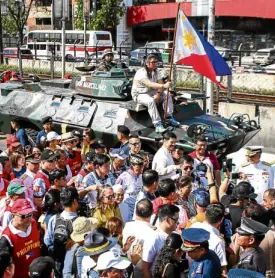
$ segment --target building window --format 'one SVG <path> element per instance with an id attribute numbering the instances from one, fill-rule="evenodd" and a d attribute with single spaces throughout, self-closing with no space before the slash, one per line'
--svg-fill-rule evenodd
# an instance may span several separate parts
<path id="1" fill-rule="evenodd" d="M 52 3 L 52 0 L 37 0 L 36 2 L 36 6 L 50 7 Z"/>
<path id="2" fill-rule="evenodd" d="M 51 25 L 51 18 L 36 18 L 36 25 Z"/>

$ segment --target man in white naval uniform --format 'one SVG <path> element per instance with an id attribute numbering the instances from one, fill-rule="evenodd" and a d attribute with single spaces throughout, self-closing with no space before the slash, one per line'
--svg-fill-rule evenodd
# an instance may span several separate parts
<path id="1" fill-rule="evenodd" d="M 30 198 L 33 202 L 33 185 L 34 177 L 38 171 L 39 169 L 41 160 L 40 159 L 36 154 L 32 154 L 28 156 L 26 156 L 26 171 L 20 178 L 23 182 L 23 183 L 26 188 L 25 198 Z"/>
<path id="2" fill-rule="evenodd" d="M 274 188 L 274 175 L 273 170 L 270 163 L 265 162 L 260 160 L 263 147 L 261 146 L 255 146 L 246 148 L 247 152 L 246 155 L 248 162 L 242 165 L 238 170 L 241 176 L 244 179 L 250 182 L 254 189 L 256 194 L 258 194 L 256 200 L 260 205 L 263 201 L 263 195 L 266 190 L 270 188 Z"/>

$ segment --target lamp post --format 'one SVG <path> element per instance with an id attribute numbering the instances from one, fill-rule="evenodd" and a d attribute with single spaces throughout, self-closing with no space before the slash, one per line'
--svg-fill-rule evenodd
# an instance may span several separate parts
<path id="1" fill-rule="evenodd" d="M 19 35 L 18 44 L 18 64 L 20 77 L 23 78 L 23 72 L 22 59 L 21 52 L 22 36 L 22 31 L 20 30 L 18 30 Z M 21 10 L 22 4 L 24 4 L 26 3 L 19 0 L 15 0 L 14 4 L 15 6 L 18 10 L 19 19 L 21 22 Z"/>
<path id="2" fill-rule="evenodd" d="M 3 62 L 3 42 L 2 35 L 3 37 L 2 28 L 2 1 L 0 1 L 0 64 L 3 64 L 4 60 Z"/>

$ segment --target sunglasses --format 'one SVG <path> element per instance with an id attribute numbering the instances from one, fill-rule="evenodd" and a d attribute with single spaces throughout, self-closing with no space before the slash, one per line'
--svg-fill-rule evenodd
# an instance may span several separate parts
<path id="1" fill-rule="evenodd" d="M 185 166 L 187 167 L 183 167 L 183 170 L 189 170 L 187 169 L 193 170 L 193 167 L 189 166 Z"/>
<path id="2" fill-rule="evenodd" d="M 16 214 L 17 216 L 24 220 L 24 219 L 29 218 L 33 216 L 33 215 L 32 211 L 31 213 L 24 215 Z"/>
<path id="3" fill-rule="evenodd" d="M 135 147 L 140 145 L 141 143 L 142 142 L 137 142 L 135 143 L 131 143 L 129 144 L 134 146 L 135 146 Z"/>
<path id="4" fill-rule="evenodd" d="M 111 199 L 115 198 L 115 194 L 110 195 L 105 196 L 103 197 L 109 200 L 113 200 Z"/>
<path id="5" fill-rule="evenodd" d="M 124 197 L 124 194 L 115 194 L 116 197 Z"/>
<path id="6" fill-rule="evenodd" d="M 137 166 L 141 167 L 145 164 L 143 163 L 131 163 L 132 166 Z"/>
<path id="7" fill-rule="evenodd" d="M 154 64 L 158 63 L 156 62 L 158 61 L 152 61 L 148 63 Z"/>

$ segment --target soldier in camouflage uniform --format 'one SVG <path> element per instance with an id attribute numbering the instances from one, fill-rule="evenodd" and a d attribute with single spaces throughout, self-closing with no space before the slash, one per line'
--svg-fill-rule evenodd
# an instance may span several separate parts
<path id="1" fill-rule="evenodd" d="M 113 58 L 114 58 L 114 54 L 113 53 L 110 49 L 105 49 L 102 57 L 102 61 L 99 64 L 97 70 L 100 71 L 110 71 L 112 67 L 114 67 L 116 64 L 112 62 Z"/>

